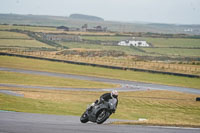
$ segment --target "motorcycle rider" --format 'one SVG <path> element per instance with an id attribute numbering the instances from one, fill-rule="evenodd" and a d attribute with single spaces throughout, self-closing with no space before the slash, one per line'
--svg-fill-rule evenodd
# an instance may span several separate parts
<path id="1" fill-rule="evenodd" d="M 117 109 L 118 101 L 118 94 L 117 90 L 113 90 L 113 91 L 110 92 L 112 93 L 106 93 L 100 96 L 99 100 L 97 100 L 93 103 L 91 105 L 89 108 L 90 111 L 95 105 L 99 105 L 100 104 L 104 101 L 108 102 L 109 100 L 115 98 L 117 101 L 116 105 L 115 110 Z"/>

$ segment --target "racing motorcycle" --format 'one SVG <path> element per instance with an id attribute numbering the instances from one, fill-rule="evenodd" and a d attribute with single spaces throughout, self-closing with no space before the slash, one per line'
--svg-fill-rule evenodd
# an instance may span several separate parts
<path id="1" fill-rule="evenodd" d="M 115 112 L 116 108 L 116 106 L 117 100 L 115 99 L 110 99 L 108 102 L 104 101 L 103 101 L 99 104 L 97 104 L 91 107 L 88 107 L 85 112 L 84 112 L 80 118 L 80 121 L 83 123 L 87 123 L 89 121 L 99 124 L 101 124 L 107 120 L 110 116 L 111 114 Z"/>

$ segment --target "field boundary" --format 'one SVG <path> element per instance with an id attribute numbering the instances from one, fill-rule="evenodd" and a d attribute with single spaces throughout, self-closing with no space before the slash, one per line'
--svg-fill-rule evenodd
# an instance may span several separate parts
<path id="1" fill-rule="evenodd" d="M 122 70 L 128 70 L 135 71 L 146 72 L 153 73 L 164 74 L 178 76 L 186 77 L 195 78 L 200 78 L 200 75 L 187 74 L 179 73 L 170 72 L 158 71 L 145 69 L 133 68 L 126 67 L 114 66 L 105 65 L 90 63 L 80 62 L 65 60 L 55 59 L 47 58 L 32 56 L 24 55 L 9 53 L 0 52 L 0 57 L 1 55 L 6 56 L 13 56 L 26 58 L 37 59 L 50 61 L 59 62 L 74 64 L 81 65 L 92 66 L 97 67 L 108 68 Z"/>

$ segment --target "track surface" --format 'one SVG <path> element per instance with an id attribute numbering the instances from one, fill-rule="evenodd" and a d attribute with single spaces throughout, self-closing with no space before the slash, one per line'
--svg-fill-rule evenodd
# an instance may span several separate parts
<path id="1" fill-rule="evenodd" d="M 60 116 L 56 115 L 36 114 L 27 113 L 15 112 L 8 112 L 0 111 L 0 133 L 162 133 L 160 132 L 167 133 L 199 133 L 200 129 L 198 128 L 189 128 L 167 127 L 160 127 L 146 126 L 124 125 L 112 125 L 108 122 L 104 124 L 100 125 L 98 125 L 94 123 L 88 123 L 84 124 L 80 123 L 79 118 L 80 117 L 72 116 Z M 116 120 L 111 120 L 114 121 Z"/>
<path id="2" fill-rule="evenodd" d="M 106 78 L 102 78 L 89 76 L 85 76 L 68 74 L 57 73 L 40 71 L 29 70 L 10 68 L 6 68 L 0 67 L 0 71 L 6 71 L 22 73 L 35 74 L 49 76 L 53 76 L 67 78 L 71 78 L 75 79 L 86 80 L 102 82 L 117 84 L 119 84 L 122 86 L 119 88 L 114 88 L 117 89 L 119 91 L 130 91 L 145 90 L 149 89 L 158 90 L 166 90 L 183 92 L 187 93 L 200 94 L 200 90 L 191 88 L 179 87 L 171 86 L 156 84 L 147 83 L 130 81 L 113 79 Z M 112 90 L 112 88 L 108 89 L 97 89 L 79 88 L 68 88 L 50 87 L 32 86 L 19 85 L 7 84 L 0 84 L 0 86 L 15 87 L 32 88 L 47 89 L 51 89 L 70 90 L 80 90 L 85 91 L 83 90 L 98 91 L 108 91 Z"/>

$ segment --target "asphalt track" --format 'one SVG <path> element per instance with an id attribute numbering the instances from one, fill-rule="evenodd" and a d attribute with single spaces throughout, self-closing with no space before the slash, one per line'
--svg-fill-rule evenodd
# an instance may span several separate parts
<path id="1" fill-rule="evenodd" d="M 200 90 L 191 88 L 179 87 L 164 85 L 147 83 L 130 81 L 124 80 L 113 79 L 96 77 L 88 76 L 77 75 L 58 73 L 48 72 L 32 70 L 17 69 L 13 68 L 8 68 L 0 67 L 0 71 L 5 71 L 22 73 L 33 74 L 49 76 L 61 77 L 66 78 L 78 79 L 83 80 L 87 80 L 101 82 L 116 84 L 120 84 L 122 86 L 120 87 L 115 89 L 119 91 L 129 91 L 148 90 L 165 90 L 176 91 L 180 92 L 196 94 L 200 94 Z M 8 87 L 29 88 L 49 89 L 68 90 L 72 90 L 91 91 L 109 91 L 113 89 L 114 88 L 97 89 L 79 88 L 69 88 L 51 87 L 33 86 L 20 85 L 8 84 L 4 84 L 0 83 L 0 86 Z"/>
<path id="2" fill-rule="evenodd" d="M 40 114 L 24 113 L 18 112 L 14 112 L 0 111 L 0 133 L 198 133 L 200 132 L 200 128 L 189 128 L 171 127 L 149 126 L 126 125 L 111 125 L 110 122 L 114 121 L 118 121 L 116 120 L 112 120 L 112 119 L 103 124 L 99 125 L 94 123 L 88 123 L 84 124 L 80 123 L 79 118 L 80 117 L 72 116 L 68 116 Z"/>

